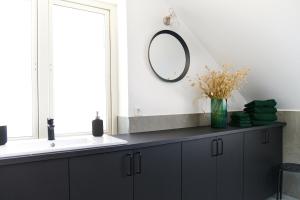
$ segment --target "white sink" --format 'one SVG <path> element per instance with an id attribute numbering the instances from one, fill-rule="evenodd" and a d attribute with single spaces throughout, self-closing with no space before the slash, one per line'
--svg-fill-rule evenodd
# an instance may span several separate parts
<path id="1" fill-rule="evenodd" d="M 45 153 L 62 151 L 66 151 L 80 149 L 84 149 L 98 147 L 108 146 L 124 144 L 128 141 L 120 139 L 107 135 L 103 135 L 103 137 L 94 137 L 90 135 L 88 136 L 82 136 L 62 137 L 58 137 L 53 141 L 49 141 L 46 139 L 34 139 L 30 140 L 10 141 L 5 145 L 0 147 L 0 158 L 4 158 L 17 156 L 21 156 L 38 154 Z"/>

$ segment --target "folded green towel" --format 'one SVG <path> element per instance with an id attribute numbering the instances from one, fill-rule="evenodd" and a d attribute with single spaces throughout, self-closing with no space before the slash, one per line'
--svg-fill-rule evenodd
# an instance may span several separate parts
<path id="1" fill-rule="evenodd" d="M 236 127 L 243 127 L 244 128 L 253 126 L 252 125 L 252 123 L 250 121 L 246 123 L 244 122 L 231 121 L 230 125 Z"/>
<path id="2" fill-rule="evenodd" d="M 249 115 L 248 116 L 242 117 L 235 116 L 231 116 L 231 119 L 235 121 L 251 121 L 251 119 Z"/>
<path id="3" fill-rule="evenodd" d="M 253 126 L 258 126 L 269 125 L 275 123 L 275 121 L 261 121 L 253 120 L 252 123 Z"/>
<path id="4" fill-rule="evenodd" d="M 273 107 L 249 107 L 250 108 L 246 108 L 243 110 L 249 113 L 276 113 L 277 111 L 277 109 Z"/>
<path id="5" fill-rule="evenodd" d="M 239 111 L 238 112 L 234 112 L 230 115 L 232 116 L 239 117 L 249 117 L 249 114 L 247 112 Z"/>
<path id="6" fill-rule="evenodd" d="M 246 124 L 251 123 L 251 119 L 250 118 L 247 120 L 242 120 L 236 119 L 232 119 L 231 122 L 243 124 L 243 123 Z"/>
<path id="7" fill-rule="evenodd" d="M 258 113 L 253 113 L 252 115 L 251 113 L 251 118 L 252 120 L 265 121 L 276 121 L 277 119 L 277 118 L 276 114 L 272 113 L 274 114 Z"/>
<path id="8" fill-rule="evenodd" d="M 248 108 L 259 107 L 274 107 L 278 104 L 277 103 L 274 99 L 269 99 L 271 100 L 256 100 L 249 103 L 244 106 Z"/>
<path id="9" fill-rule="evenodd" d="M 232 112 L 231 116 L 244 117 L 248 117 L 249 115 L 247 112 L 239 111 L 235 112 Z"/>

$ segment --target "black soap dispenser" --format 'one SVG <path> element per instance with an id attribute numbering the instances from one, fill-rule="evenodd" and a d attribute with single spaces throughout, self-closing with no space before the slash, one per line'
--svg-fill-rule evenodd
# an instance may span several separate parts
<path id="1" fill-rule="evenodd" d="M 92 121 L 92 132 L 93 136 L 98 137 L 104 136 L 103 135 L 104 131 L 103 130 L 103 119 L 102 121 L 99 117 L 99 113 L 97 111 L 96 118 L 96 119 Z"/>

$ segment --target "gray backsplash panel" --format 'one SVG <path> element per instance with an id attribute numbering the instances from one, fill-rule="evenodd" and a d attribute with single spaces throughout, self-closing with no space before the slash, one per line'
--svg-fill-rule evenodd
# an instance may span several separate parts
<path id="1" fill-rule="evenodd" d="M 278 114 L 279 121 L 282 121 L 287 122 L 287 126 L 284 128 L 283 133 L 283 162 L 296 163 L 300 164 L 300 112 L 298 111 L 279 111 Z M 294 173 L 285 173 L 284 176 L 284 183 L 283 187 L 284 193 L 297 198 L 300 199 L 300 174 Z"/>
<path id="2" fill-rule="evenodd" d="M 210 114 L 200 113 L 202 114 L 189 114 L 171 115 L 149 116 L 126 117 L 118 117 L 118 129 L 119 133 L 132 133 L 152 131 L 163 130 L 192 127 L 210 125 Z"/>
<path id="3" fill-rule="evenodd" d="M 125 133 L 132 133 L 152 131 L 163 130 L 173 129 L 180 128 L 184 128 L 202 126 L 210 126 L 210 113 L 197 113 L 195 114 L 186 114 L 170 115 L 148 116 L 123 117 L 119 116 L 118 119 L 118 132 L 122 134 Z M 228 120 L 230 120 L 230 116 L 231 112 L 229 112 L 228 116 Z"/>

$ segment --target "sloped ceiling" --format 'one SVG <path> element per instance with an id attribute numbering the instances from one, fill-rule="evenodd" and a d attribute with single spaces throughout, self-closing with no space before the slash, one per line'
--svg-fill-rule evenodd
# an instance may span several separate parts
<path id="1" fill-rule="evenodd" d="M 274 98 L 279 102 L 279 109 L 300 110 L 300 4 L 300 0 L 165 0 L 172 6 L 176 13 L 184 22 L 195 35 L 206 47 L 213 57 L 217 60 L 219 64 L 232 64 L 239 67 L 248 66 L 251 70 L 248 82 L 241 92 L 247 100 Z"/>

